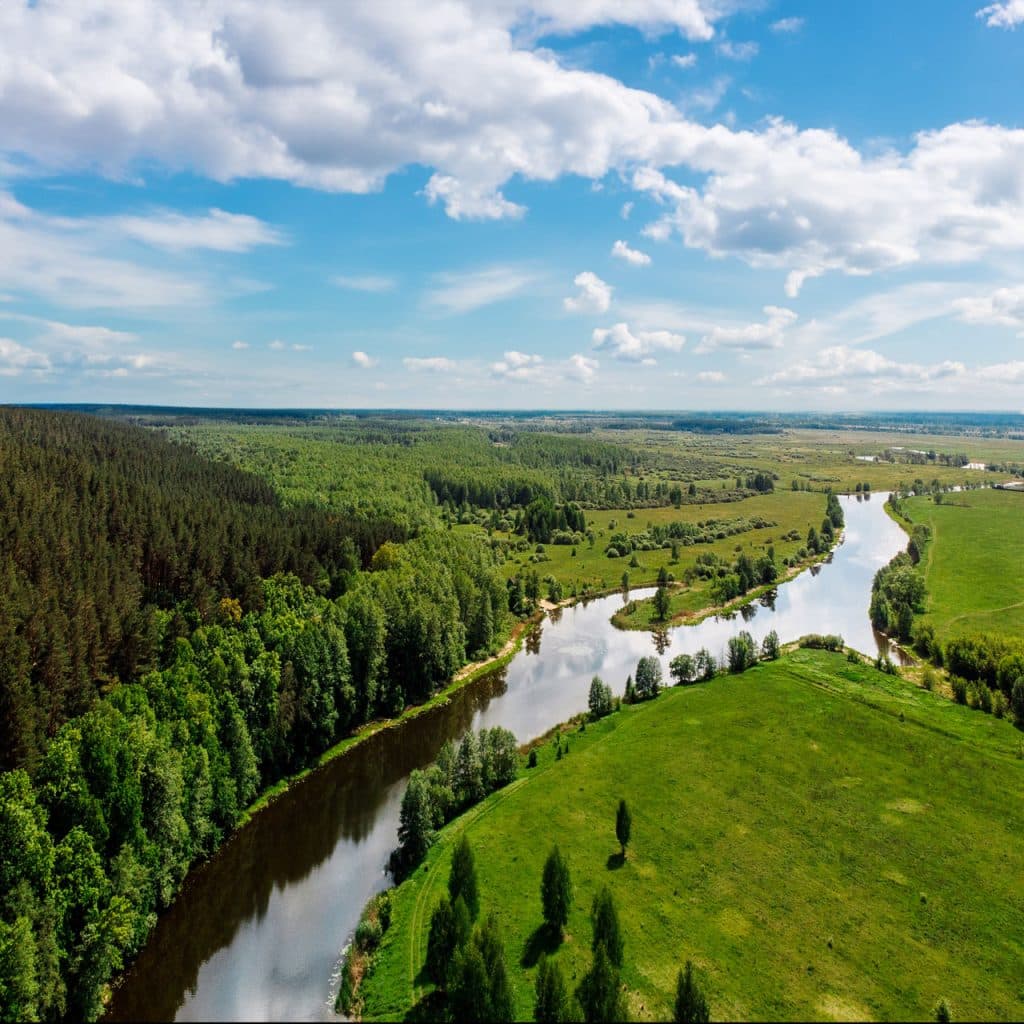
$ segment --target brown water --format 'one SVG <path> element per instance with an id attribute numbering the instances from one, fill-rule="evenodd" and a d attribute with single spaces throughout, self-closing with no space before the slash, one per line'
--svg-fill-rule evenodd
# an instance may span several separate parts
<path id="1" fill-rule="evenodd" d="M 674 654 L 706 647 L 720 657 L 730 636 L 746 628 L 758 642 L 773 628 L 784 642 L 812 632 L 841 634 L 849 645 L 871 655 L 888 645 L 872 631 L 867 615 L 873 574 L 907 544 L 905 534 L 883 511 L 884 494 L 867 499 L 842 498 L 847 523 L 844 540 L 830 561 L 790 581 L 740 613 L 674 629 L 663 636 L 617 630 L 608 623 L 622 596 L 603 598 L 556 613 L 509 666 L 461 689 L 448 704 L 373 736 L 284 794 L 237 834 L 210 862 L 193 872 L 173 907 L 160 919 L 150 941 L 114 995 L 109 1020 L 311 1020 L 331 1018 L 339 957 L 369 896 L 387 884 L 383 865 L 395 844 L 400 802 L 409 771 L 430 763 L 445 740 L 457 738 L 468 729 L 503 724 L 524 743 L 585 708 L 591 677 L 598 673 L 619 692 L 641 655 L 660 654 L 665 667 Z"/>

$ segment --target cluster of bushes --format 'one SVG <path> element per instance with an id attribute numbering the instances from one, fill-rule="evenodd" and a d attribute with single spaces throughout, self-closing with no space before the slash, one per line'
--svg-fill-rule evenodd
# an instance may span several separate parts
<path id="1" fill-rule="evenodd" d="M 844 648 L 844 640 L 842 636 L 830 634 L 825 635 L 815 634 L 808 634 L 799 639 L 798 647 L 809 649 L 816 649 L 829 651 L 837 653 L 842 652 Z"/>
<path id="2" fill-rule="evenodd" d="M 751 531 L 774 527 L 776 523 L 759 516 L 745 518 L 723 519 L 710 519 L 694 523 L 681 521 L 652 525 L 643 533 L 613 532 L 604 553 L 610 558 L 618 558 L 636 551 L 648 551 L 706 544 Z"/>
<path id="3" fill-rule="evenodd" d="M 396 875 L 410 870 L 420 863 L 435 839 L 436 831 L 455 816 L 513 780 L 518 770 L 519 758 L 514 735 L 507 729 L 495 727 L 475 733 L 468 732 L 457 746 L 449 741 L 442 747 L 434 764 L 424 770 L 413 770 L 402 801 L 398 834 L 399 848 L 392 854 L 391 869 Z"/>
<path id="4" fill-rule="evenodd" d="M 949 672 L 954 699 L 959 703 L 1002 717 L 1010 714 L 1018 726 L 1024 728 L 1024 642 L 1017 639 L 989 634 L 959 637 L 947 643 L 941 659 Z"/>
<path id="5" fill-rule="evenodd" d="M 884 567 L 877 572 L 873 581 L 869 615 L 875 628 L 904 640 L 910 640 L 913 634 L 914 616 L 924 610 L 925 587 L 923 577 L 917 566 L 930 539 L 930 530 L 925 524 L 915 524 L 906 550 L 898 554 Z M 898 501 L 893 507 L 898 512 Z"/>

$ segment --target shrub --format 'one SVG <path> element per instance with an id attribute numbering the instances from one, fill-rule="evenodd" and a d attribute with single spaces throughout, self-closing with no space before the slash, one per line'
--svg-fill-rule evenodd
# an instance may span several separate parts
<path id="1" fill-rule="evenodd" d="M 925 689 L 929 691 L 934 691 L 936 680 L 936 674 L 933 668 L 929 665 L 925 665 L 922 674 L 922 684 Z"/>
<path id="2" fill-rule="evenodd" d="M 673 658 L 670 664 L 670 674 L 675 681 L 677 685 L 686 685 L 695 681 L 697 669 L 694 658 L 690 655 L 684 653 Z"/>
<path id="3" fill-rule="evenodd" d="M 967 705 L 967 695 L 968 685 L 965 679 L 958 676 L 952 676 L 950 680 L 954 701 L 959 704 L 963 705 Z"/>
<path id="4" fill-rule="evenodd" d="M 821 649 L 834 652 L 841 652 L 844 647 L 844 641 L 842 637 L 837 635 L 830 635 L 808 634 L 800 639 L 799 644 L 800 648 L 817 649 Z"/>
<path id="5" fill-rule="evenodd" d="M 366 953 L 371 952 L 379 945 L 383 934 L 383 930 L 379 921 L 372 921 L 364 919 L 359 922 L 355 932 L 354 943 L 358 951 Z"/>

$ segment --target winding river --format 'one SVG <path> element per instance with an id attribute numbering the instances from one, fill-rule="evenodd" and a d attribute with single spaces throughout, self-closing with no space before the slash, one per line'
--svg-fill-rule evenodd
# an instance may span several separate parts
<path id="1" fill-rule="evenodd" d="M 812 632 L 841 634 L 849 645 L 872 655 L 887 643 L 873 632 L 867 613 L 873 574 L 907 544 L 905 535 L 883 510 L 884 495 L 842 499 L 847 524 L 843 541 L 829 561 L 786 583 L 737 614 L 671 630 L 659 639 L 648 633 L 618 631 L 608 620 L 623 598 L 616 594 L 554 613 L 507 667 L 459 690 L 448 704 L 373 736 L 284 794 L 237 834 L 212 860 L 193 872 L 172 908 L 160 919 L 150 941 L 115 992 L 107 1020 L 331 1020 L 339 952 L 348 940 L 369 897 L 387 883 L 383 864 L 395 844 L 400 803 L 408 773 L 431 762 L 445 740 L 457 738 L 469 728 L 505 725 L 524 743 L 585 708 L 591 676 L 598 673 L 619 692 L 642 655 L 660 653 L 665 669 L 673 654 L 707 648 L 720 657 L 730 636 L 746 628 L 758 642 L 773 628 L 784 642 Z"/>

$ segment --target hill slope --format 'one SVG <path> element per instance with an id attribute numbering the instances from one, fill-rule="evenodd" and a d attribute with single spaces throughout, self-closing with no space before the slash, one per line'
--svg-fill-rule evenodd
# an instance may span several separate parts
<path id="1" fill-rule="evenodd" d="M 1024 776 L 1019 735 L 1007 722 L 983 716 L 834 655 L 802 651 L 734 678 L 665 693 L 654 703 L 626 709 L 571 737 L 571 753 L 557 762 L 546 744 L 538 768 L 449 826 L 421 869 L 395 892 L 393 919 L 374 970 L 363 986 L 366 1019 L 401 1017 L 425 990 L 413 981 L 423 962 L 430 913 L 446 885 L 453 840 L 466 828 L 476 856 L 483 914 L 496 912 L 504 935 L 518 1019 L 532 1019 L 534 969 L 520 962 L 541 919 L 539 885 L 543 861 L 555 841 L 569 860 L 576 890 L 566 943 L 555 953 L 574 987 L 589 963 L 591 898 L 602 884 L 612 887 L 627 942 L 623 977 L 637 1018 L 665 1018 L 678 966 L 692 957 L 710 996 L 713 1019 L 922 1018 L 945 996 L 959 1018 L 1016 1019 L 1022 1011 L 1019 960 L 1024 949 L 1024 853 L 1019 842 Z M 616 868 L 615 807 L 623 796 L 633 812 L 633 839 L 625 865 Z"/>

